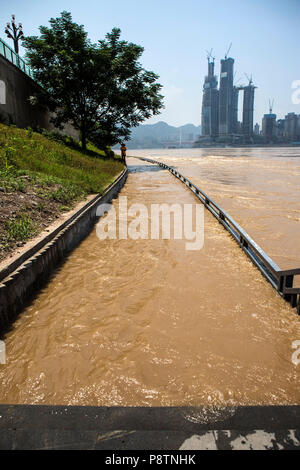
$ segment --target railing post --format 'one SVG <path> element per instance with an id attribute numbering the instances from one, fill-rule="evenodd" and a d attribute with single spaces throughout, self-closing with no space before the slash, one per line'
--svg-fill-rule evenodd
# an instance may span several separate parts
<path id="1" fill-rule="evenodd" d="M 291 294 L 291 304 L 292 308 L 296 308 L 297 306 L 297 294 Z"/>
<path id="2" fill-rule="evenodd" d="M 293 287 L 293 281 L 294 277 L 293 275 L 289 275 L 285 277 L 285 280 L 284 287 L 291 288 Z M 290 294 L 284 294 L 284 299 L 288 301 L 292 301 L 292 295 Z"/>
<path id="3" fill-rule="evenodd" d="M 240 244 L 241 246 L 246 248 L 247 250 L 248 248 L 248 244 L 245 239 L 244 239 L 242 235 L 240 235 Z"/>
<path id="4" fill-rule="evenodd" d="M 284 282 L 284 276 L 280 276 L 279 278 L 278 285 L 278 290 L 281 294 L 283 292 Z"/>

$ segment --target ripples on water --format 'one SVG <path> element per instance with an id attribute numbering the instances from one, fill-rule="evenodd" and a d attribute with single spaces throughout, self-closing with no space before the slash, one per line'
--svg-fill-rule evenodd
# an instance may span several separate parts
<path id="1" fill-rule="evenodd" d="M 185 241 L 163 240 L 111 240 L 99 241 L 94 230 L 55 273 L 48 284 L 19 318 L 6 338 L 7 364 L 0 367 L 0 403 L 155 406 L 173 405 L 299 404 L 299 369 L 291 361 L 293 340 L 300 339 L 299 318 L 291 307 L 279 297 L 224 230 L 210 214 L 205 213 L 205 247 L 197 252 L 185 251 Z M 277 261 L 300 265 L 296 221 L 288 218 L 285 209 L 292 218 L 300 211 L 298 180 L 300 173 L 300 159 L 280 156 L 257 155 L 239 157 L 219 149 L 214 156 L 207 156 L 195 149 L 178 155 L 175 150 L 165 152 L 161 159 L 176 166 L 232 214 Z M 195 202 L 194 196 L 167 172 L 131 159 L 129 163 L 132 171 L 121 193 L 130 203 Z M 144 156 L 158 158 L 156 152 L 143 152 Z"/>

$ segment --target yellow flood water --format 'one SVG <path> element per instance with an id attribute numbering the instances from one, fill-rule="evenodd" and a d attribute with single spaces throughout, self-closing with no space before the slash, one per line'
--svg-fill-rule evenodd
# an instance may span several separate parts
<path id="1" fill-rule="evenodd" d="M 54 274 L 48 284 L 25 310 L 5 337 L 8 364 L 0 366 L 0 403 L 145 406 L 174 405 L 300 404 L 299 366 L 292 362 L 293 342 L 300 339 L 300 322 L 295 310 L 280 298 L 215 219 L 206 211 L 204 247 L 198 251 L 186 251 L 184 240 L 99 240 L 95 229 L 68 258 Z M 128 205 L 138 202 L 150 207 L 151 203 L 196 203 L 193 194 L 167 172 L 130 158 L 131 173 L 120 195 L 128 197 Z M 243 195 L 253 193 L 250 176 L 238 183 L 238 164 L 234 170 L 238 187 L 217 182 L 208 175 L 209 163 L 184 161 L 185 156 L 164 155 L 164 161 L 171 161 L 204 190 L 211 184 L 218 202 L 235 210 L 235 214 L 258 230 L 263 241 L 266 237 L 264 230 L 271 230 L 269 225 L 262 225 L 251 218 L 252 206 L 229 197 L 243 188 Z M 276 252 L 276 243 L 271 240 L 269 248 L 278 254 L 277 262 L 285 260 L 300 266 L 299 254 L 292 246 L 298 242 L 290 235 L 290 246 Z M 263 198 L 262 175 L 258 174 L 255 193 Z M 300 205 L 292 191 L 289 200 L 294 210 L 300 210 Z M 264 200 L 274 201 L 266 188 Z M 282 224 L 278 233 L 291 233 Z M 212 158 L 217 175 L 217 160 Z M 296 172 L 300 167 L 295 158 Z"/>
<path id="2" fill-rule="evenodd" d="M 210 196 L 238 222 L 282 269 L 300 267 L 300 148 L 243 148 L 241 149 L 202 149 L 152 150 L 130 151 L 132 155 L 147 156 L 166 163 L 177 168 Z"/>

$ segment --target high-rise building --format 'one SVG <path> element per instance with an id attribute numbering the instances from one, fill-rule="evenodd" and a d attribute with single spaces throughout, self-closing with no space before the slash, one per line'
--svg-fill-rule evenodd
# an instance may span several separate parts
<path id="1" fill-rule="evenodd" d="M 244 87 L 243 88 L 244 92 L 243 105 L 243 133 L 244 135 L 249 137 L 253 135 L 253 130 L 254 108 L 254 102 L 255 88 L 252 84 L 251 81 L 248 86 Z"/>
<path id="2" fill-rule="evenodd" d="M 239 94 L 239 88 L 234 86 L 233 88 L 232 99 L 232 106 L 231 110 L 232 114 L 231 115 L 232 129 L 232 133 L 237 134 L 241 132 L 239 132 L 238 119 L 238 114 Z"/>
<path id="3" fill-rule="evenodd" d="M 210 60 L 210 57 L 208 57 L 208 74 L 205 79 L 203 90 L 202 113 L 202 136 L 208 136 L 213 137 L 218 135 L 219 131 L 219 98 L 218 83 L 216 75 L 214 73 L 214 65 L 215 67 L 214 59 Z"/>
<path id="4" fill-rule="evenodd" d="M 276 114 L 270 113 L 269 114 L 265 114 L 262 121 L 262 133 L 265 138 L 267 142 L 271 142 L 276 136 L 277 131 L 276 122 L 277 117 Z"/>
<path id="5" fill-rule="evenodd" d="M 254 135 L 258 136 L 260 133 L 260 127 L 258 123 L 256 123 L 254 127 Z"/>
<path id="6" fill-rule="evenodd" d="M 278 119 L 276 123 L 276 133 L 277 137 L 281 140 L 284 138 L 285 132 L 285 119 Z"/>
<path id="7" fill-rule="evenodd" d="M 239 135 L 243 134 L 242 133 L 242 122 L 238 121 L 237 124 L 237 128 L 236 133 Z"/>
<path id="8" fill-rule="evenodd" d="M 288 113 L 285 117 L 285 121 L 284 134 L 287 139 L 291 141 L 300 139 L 300 115 L 296 115 L 295 113 Z"/>
<path id="9" fill-rule="evenodd" d="M 219 95 L 219 135 L 228 135 L 233 134 L 236 126 L 237 120 L 235 117 L 237 105 L 236 91 L 234 91 L 233 81 L 234 77 L 233 72 L 234 63 L 234 59 L 230 58 L 226 58 L 221 61 L 220 88 Z"/>

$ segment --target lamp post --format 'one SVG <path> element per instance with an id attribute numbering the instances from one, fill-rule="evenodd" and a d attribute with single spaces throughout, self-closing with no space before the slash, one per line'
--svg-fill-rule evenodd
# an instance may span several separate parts
<path id="1" fill-rule="evenodd" d="M 14 43 L 14 48 L 17 55 L 19 52 L 19 40 L 23 38 L 24 36 L 22 25 L 22 23 L 19 23 L 19 26 L 16 26 L 15 19 L 15 15 L 12 15 L 12 18 L 11 25 L 8 21 L 5 31 L 9 39 L 12 39 Z"/>

